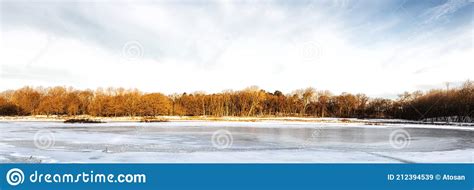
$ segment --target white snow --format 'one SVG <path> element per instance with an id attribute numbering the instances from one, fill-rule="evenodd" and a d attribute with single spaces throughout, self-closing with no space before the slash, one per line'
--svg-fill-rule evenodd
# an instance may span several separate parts
<path id="1" fill-rule="evenodd" d="M 97 162 L 102 163 L 121 162 L 170 163 L 217 163 L 299 163 L 303 162 L 318 163 L 378 163 L 419 162 L 423 163 L 440 162 L 472 163 L 474 148 L 474 129 L 466 127 L 430 125 L 396 124 L 371 126 L 360 123 L 324 123 L 279 121 L 239 122 L 177 121 L 179 122 L 147 123 L 119 122 L 95 124 L 64 124 L 60 122 L 0 122 L 0 162 L 33 162 L 88 163 Z M 395 149 L 391 146 L 389 136 L 396 128 L 405 130 L 410 133 L 409 145 L 402 149 Z M 228 130 L 232 136 L 232 145 L 228 148 L 220 149 L 213 146 L 212 135 L 220 130 Z M 46 145 L 50 142 L 51 146 L 37 148 L 38 140 L 34 138 L 38 131 L 45 135 Z"/>

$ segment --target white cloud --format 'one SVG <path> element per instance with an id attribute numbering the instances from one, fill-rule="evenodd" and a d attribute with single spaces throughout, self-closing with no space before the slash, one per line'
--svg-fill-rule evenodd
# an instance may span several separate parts
<path id="1" fill-rule="evenodd" d="M 195 5 L 173 3 L 129 3 L 107 4 L 103 3 L 79 5 L 57 10 L 50 8 L 48 14 L 58 16 L 51 19 L 34 15 L 22 15 L 15 24 L 9 23 L 8 18 L 1 21 L 9 27 L 3 28 L 0 61 L 2 73 L 0 82 L 1 90 L 29 85 L 68 85 L 80 88 L 90 88 L 114 86 L 134 87 L 147 91 L 160 91 L 166 93 L 203 90 L 209 92 L 218 92 L 225 89 L 240 89 L 254 84 L 268 90 L 282 90 L 288 92 L 294 89 L 310 86 L 335 92 L 363 92 L 373 96 L 392 95 L 407 90 L 414 90 L 421 85 L 441 84 L 447 81 L 461 81 L 472 77 L 468 71 L 474 68 L 469 62 L 473 60 L 471 40 L 472 30 L 468 27 L 461 27 L 448 32 L 443 30 L 425 31 L 426 36 L 411 35 L 415 38 L 400 40 L 396 30 L 402 19 L 394 18 L 381 21 L 376 19 L 366 21 L 368 25 L 350 25 L 351 19 L 339 14 L 335 15 L 325 7 L 316 5 L 310 7 L 269 3 L 259 4 L 222 3 Z M 122 56 L 122 46 L 129 41 L 137 41 L 142 45 L 143 57 L 136 60 L 128 60 Z M 387 39 L 381 39 L 379 35 L 387 35 Z M 11 17 L 13 13 L 7 13 L 3 16 Z M 57 30 L 51 27 L 65 27 Z"/>

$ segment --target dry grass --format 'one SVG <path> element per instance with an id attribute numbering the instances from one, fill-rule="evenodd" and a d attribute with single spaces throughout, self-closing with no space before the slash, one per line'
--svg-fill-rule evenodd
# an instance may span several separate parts
<path id="1" fill-rule="evenodd" d="M 76 119 L 78 118 L 74 118 L 72 119 L 68 119 L 63 122 L 66 123 L 105 123 L 99 120 L 95 120 L 86 118 Z"/>
<path id="2" fill-rule="evenodd" d="M 144 122 L 148 123 L 155 122 L 169 122 L 169 119 L 160 117 L 142 117 L 140 120 L 140 122 Z"/>

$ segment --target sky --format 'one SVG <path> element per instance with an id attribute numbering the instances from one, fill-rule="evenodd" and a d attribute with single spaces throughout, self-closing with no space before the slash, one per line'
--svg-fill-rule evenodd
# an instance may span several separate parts
<path id="1" fill-rule="evenodd" d="M 424 0 L 420 1 L 398 0 L 343 0 L 321 1 L 299 0 L 293 1 L 245 0 L 199 1 L 123 1 L 101 0 L 97 1 L 21 0 L 0 0 L 0 90 L 14 89 L 26 86 L 70 86 L 80 89 L 103 87 L 115 87 L 136 88 L 146 92 L 175 93 L 201 91 L 213 93 L 229 89 L 237 90 L 254 85 L 269 91 L 279 90 L 287 93 L 300 88 L 313 87 L 319 90 L 329 90 L 336 94 L 344 92 L 364 93 L 370 96 L 392 98 L 405 91 L 425 90 L 459 85 L 469 79 L 474 79 L 473 24 L 473 0 Z"/>

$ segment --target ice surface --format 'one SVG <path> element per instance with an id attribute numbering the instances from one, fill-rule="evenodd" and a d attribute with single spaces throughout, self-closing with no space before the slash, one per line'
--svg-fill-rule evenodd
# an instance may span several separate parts
<path id="1" fill-rule="evenodd" d="M 190 163 L 219 162 L 242 163 L 266 163 L 275 162 L 282 163 L 309 162 L 313 163 L 344 162 L 395 163 L 402 162 L 406 163 L 417 162 L 427 163 L 436 162 L 458 162 L 473 163 L 474 129 L 469 127 L 417 125 L 381 125 L 373 126 L 355 123 L 324 123 L 275 121 L 255 122 L 222 122 L 180 121 L 178 122 L 148 123 L 118 122 L 95 124 L 64 124 L 60 122 L 0 122 L 0 162 L 73 162 L 77 163 L 106 162 Z M 402 129 L 410 136 L 401 139 L 402 147 L 394 147 L 390 140 L 394 133 Z M 232 138 L 223 139 L 226 147 L 216 146 L 216 140 L 212 137 L 221 135 L 221 131 L 228 131 Z"/>

